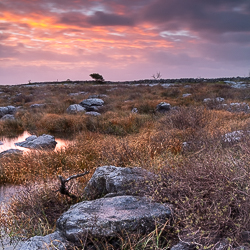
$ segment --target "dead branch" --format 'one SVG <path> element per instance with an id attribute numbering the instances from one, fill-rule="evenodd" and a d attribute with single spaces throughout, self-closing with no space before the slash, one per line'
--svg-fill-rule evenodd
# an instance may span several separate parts
<path id="1" fill-rule="evenodd" d="M 70 193 L 66 186 L 66 183 L 73 179 L 83 176 L 89 173 L 89 171 L 85 171 L 84 173 L 73 175 L 65 179 L 60 175 L 58 175 L 59 180 L 60 178 L 61 185 L 59 190 L 58 191 L 62 194 L 66 195 L 73 199 L 77 199 L 78 197 L 73 194 Z"/>

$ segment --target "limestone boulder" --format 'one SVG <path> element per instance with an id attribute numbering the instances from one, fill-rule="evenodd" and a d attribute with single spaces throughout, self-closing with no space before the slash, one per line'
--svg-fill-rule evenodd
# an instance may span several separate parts
<path id="1" fill-rule="evenodd" d="M 169 111 L 171 109 L 171 105 L 170 104 L 165 102 L 163 102 L 159 103 L 156 107 L 156 111 L 160 112 L 164 112 L 162 113 Z"/>
<path id="2" fill-rule="evenodd" d="M 92 177 L 86 186 L 84 190 L 86 197 L 90 199 L 94 199 L 110 193 L 125 194 L 129 191 L 131 195 L 132 188 L 147 180 L 151 180 L 157 177 L 153 173 L 149 172 L 144 169 L 137 167 L 133 168 L 127 167 L 127 168 L 112 166 L 106 166 L 98 167 L 94 173 Z"/>
<path id="3" fill-rule="evenodd" d="M 66 112 L 70 114 L 75 114 L 81 112 L 85 112 L 86 110 L 84 107 L 78 104 L 74 104 L 70 105 L 67 109 Z"/>
<path id="4" fill-rule="evenodd" d="M 38 137 L 34 135 L 31 136 L 25 139 L 26 140 L 22 142 L 18 142 L 14 144 L 17 146 L 33 149 L 53 149 L 55 148 L 57 143 L 55 140 L 54 136 L 49 135 L 45 134 L 42 135 Z"/>
<path id="5" fill-rule="evenodd" d="M 85 107 L 94 106 L 100 106 L 104 105 L 104 101 L 102 99 L 98 98 L 91 98 L 83 100 L 80 104 L 81 105 L 84 107 L 87 106 Z"/>
<path id="6" fill-rule="evenodd" d="M 98 108 L 104 105 L 104 101 L 102 99 L 98 98 L 89 98 L 84 100 L 79 104 L 82 106 L 88 111 L 98 111 Z"/>
<path id="7" fill-rule="evenodd" d="M 144 197 L 124 196 L 117 196 L 110 198 L 103 198 L 91 201 L 87 201 L 81 202 L 73 206 L 57 220 L 57 228 L 66 239 L 72 242 L 79 242 L 80 239 L 87 234 L 90 234 L 97 237 L 103 237 L 116 236 L 122 232 L 131 233 L 135 232 L 146 233 L 154 230 L 156 222 L 165 223 L 167 219 L 172 218 L 172 211 L 171 207 L 165 204 L 155 203 L 149 199 Z"/>

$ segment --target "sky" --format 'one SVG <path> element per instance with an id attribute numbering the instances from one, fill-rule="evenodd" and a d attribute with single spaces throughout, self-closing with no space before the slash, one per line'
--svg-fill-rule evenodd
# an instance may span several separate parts
<path id="1" fill-rule="evenodd" d="M 32 82 L 75 80 L 91 80 L 90 73 L 99 73 L 108 81 L 126 81 L 144 79 L 152 79 L 159 71 L 163 79 L 176 78 L 210 78 L 240 76 L 250 76 L 250 0 L 0 0 L 0 85 L 15 84 L 22 84 Z"/>

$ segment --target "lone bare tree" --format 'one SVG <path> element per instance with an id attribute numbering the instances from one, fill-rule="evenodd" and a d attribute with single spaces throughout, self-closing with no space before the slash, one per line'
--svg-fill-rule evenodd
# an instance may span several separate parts
<path id="1" fill-rule="evenodd" d="M 156 79 L 160 79 L 161 77 L 162 76 L 160 72 L 156 72 L 158 73 L 152 75 L 153 78 Z"/>
<path id="2" fill-rule="evenodd" d="M 58 191 L 62 194 L 63 194 L 70 197 L 71 198 L 75 200 L 78 198 L 78 197 L 73 194 L 69 192 L 68 188 L 66 187 L 66 183 L 73 179 L 83 176 L 89 173 L 89 171 L 85 171 L 84 173 L 73 175 L 65 179 L 66 178 L 64 178 L 60 175 L 58 175 L 58 177 L 61 183 L 61 185 Z"/>

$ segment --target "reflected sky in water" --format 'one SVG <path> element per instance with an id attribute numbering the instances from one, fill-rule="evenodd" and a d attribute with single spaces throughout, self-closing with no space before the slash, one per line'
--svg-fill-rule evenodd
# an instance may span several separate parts
<path id="1" fill-rule="evenodd" d="M 31 134 L 26 131 L 23 134 L 17 137 L 11 138 L 4 137 L 0 138 L 0 140 L 3 144 L 4 145 L 0 145 L 0 152 L 2 152 L 9 149 L 17 149 L 22 150 L 25 152 L 31 151 L 30 150 L 30 149 L 22 147 L 16 146 L 15 144 L 16 142 L 20 142 L 25 141 L 25 139 L 31 135 Z M 60 149 L 65 148 L 70 142 L 70 141 L 62 139 L 56 138 L 55 139 L 57 143 L 55 150 L 56 151 Z"/>

